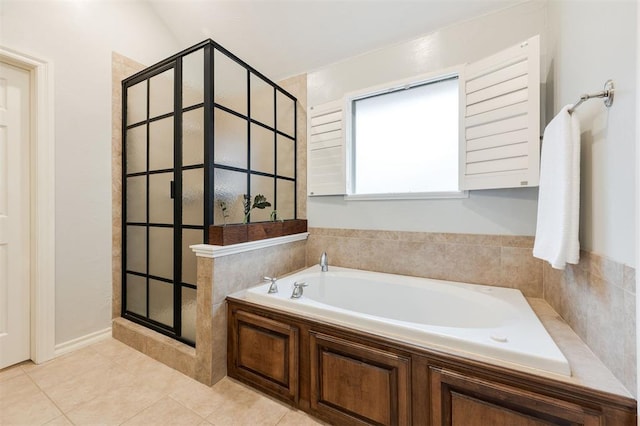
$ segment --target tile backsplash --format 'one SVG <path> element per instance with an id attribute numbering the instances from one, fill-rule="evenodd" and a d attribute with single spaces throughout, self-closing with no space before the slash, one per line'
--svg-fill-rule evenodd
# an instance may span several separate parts
<path id="1" fill-rule="evenodd" d="M 318 262 L 322 252 L 327 251 L 330 264 L 346 267 L 406 275 L 480 284 L 485 284 L 520 289 L 527 297 L 543 297 L 542 262 L 532 257 L 533 237 L 510 236 L 383 231 L 324 228 L 311 228 L 307 251 L 307 265 L 312 265 Z"/>

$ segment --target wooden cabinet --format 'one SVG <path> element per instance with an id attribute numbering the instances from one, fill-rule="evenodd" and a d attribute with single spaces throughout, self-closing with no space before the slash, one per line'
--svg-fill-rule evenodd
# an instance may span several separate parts
<path id="1" fill-rule="evenodd" d="M 362 424 L 407 425 L 411 424 L 410 408 L 410 358 L 341 339 L 311 331 L 310 336 L 310 404 L 312 413 L 324 418 L 329 418 L 339 424 Z"/>
<path id="2" fill-rule="evenodd" d="M 595 409 L 517 388 L 437 368 L 430 368 L 431 425 L 454 426 L 510 426 L 515 425 L 530 426 L 553 425 L 578 425 L 593 426 L 605 424 L 602 413 Z"/>
<path id="3" fill-rule="evenodd" d="M 633 399 L 605 393 L 550 378 L 530 374 L 426 349 L 362 332 L 347 330 L 330 324 L 296 316 L 236 299 L 230 299 L 228 310 L 228 374 L 332 424 L 345 425 L 491 426 L 596 425 L 636 426 L 636 403 Z"/>
<path id="4" fill-rule="evenodd" d="M 244 379 L 256 385 L 266 392 L 291 401 L 296 402 L 298 398 L 298 328 L 294 326 L 242 311 L 238 311 L 230 315 L 228 343 L 228 374 L 232 377 Z"/>

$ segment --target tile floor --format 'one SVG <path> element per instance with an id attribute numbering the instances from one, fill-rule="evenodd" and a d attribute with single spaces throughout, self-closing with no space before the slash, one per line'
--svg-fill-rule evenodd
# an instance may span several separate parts
<path id="1" fill-rule="evenodd" d="M 322 424 L 307 416 L 228 378 L 224 379 L 210 388 L 180 373 L 113 339 L 108 339 L 40 365 L 27 362 L 0 371 L 0 425 L 217 425 L 279 425 L 302 426 Z"/>

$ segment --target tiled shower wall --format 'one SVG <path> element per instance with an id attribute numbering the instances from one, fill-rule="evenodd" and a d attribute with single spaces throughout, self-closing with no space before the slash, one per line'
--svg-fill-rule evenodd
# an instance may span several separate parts
<path id="1" fill-rule="evenodd" d="M 533 237 L 381 231 L 325 228 L 311 228 L 307 248 L 307 265 L 317 264 L 322 252 L 326 251 L 331 265 L 414 276 L 492 285 L 520 289 L 526 297 L 544 298 L 577 333 L 632 394 L 636 394 L 635 307 L 635 269 L 594 254 L 582 251 L 579 265 L 570 266 L 564 271 L 555 270 L 532 256 Z"/>

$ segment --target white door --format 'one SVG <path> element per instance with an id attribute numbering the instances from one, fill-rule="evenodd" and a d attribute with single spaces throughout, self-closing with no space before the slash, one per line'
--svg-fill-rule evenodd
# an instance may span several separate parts
<path id="1" fill-rule="evenodd" d="M 0 62 L 0 369 L 30 358 L 30 233 L 30 185 L 29 181 L 30 113 L 30 75 L 28 71 Z"/>

